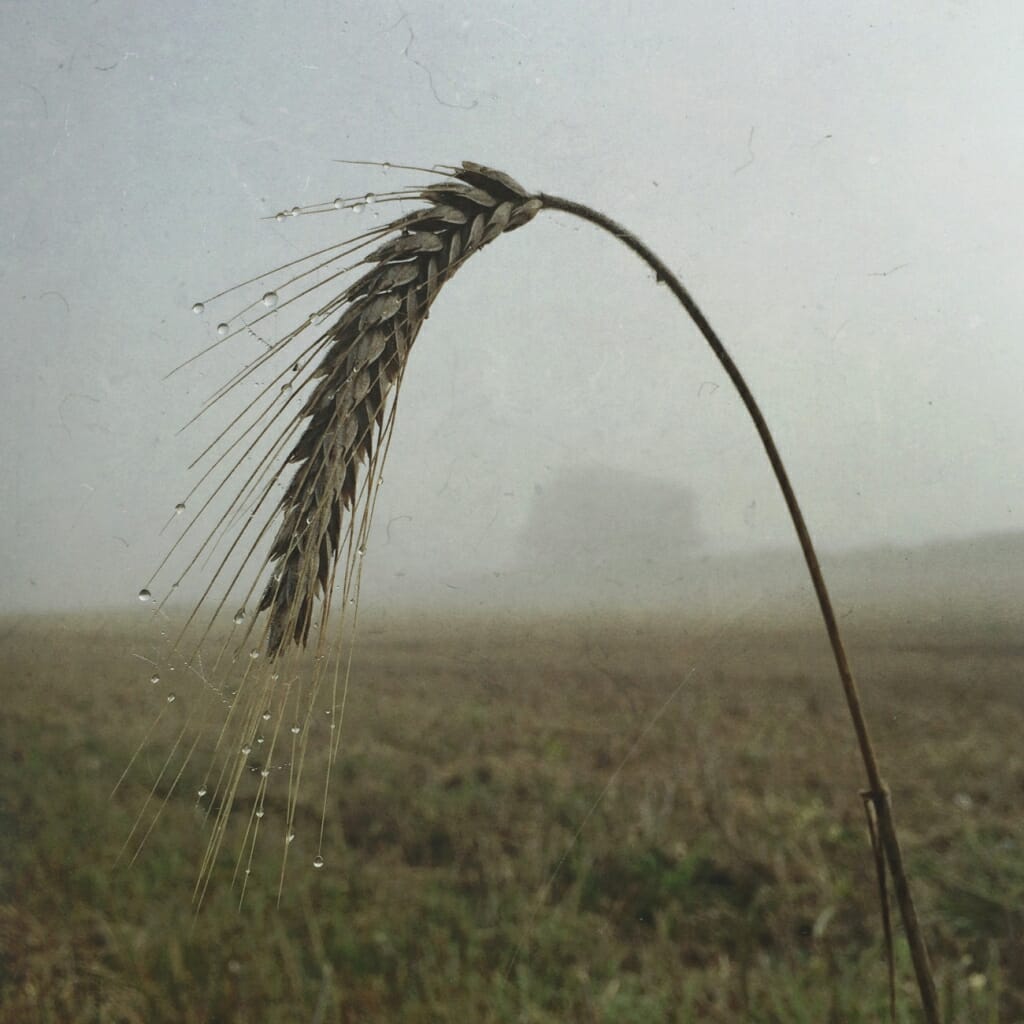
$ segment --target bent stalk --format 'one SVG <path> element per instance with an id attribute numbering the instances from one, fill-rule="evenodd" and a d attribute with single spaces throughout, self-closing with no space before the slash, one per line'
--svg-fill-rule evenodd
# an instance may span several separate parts
<path id="1" fill-rule="evenodd" d="M 546 209 L 564 212 L 585 220 L 610 233 L 634 252 L 653 270 L 659 283 L 665 284 L 681 304 L 702 334 L 735 387 L 757 431 L 785 500 L 814 588 L 856 735 L 868 782 L 867 797 L 874 807 L 880 840 L 893 880 L 897 901 L 908 940 L 926 1024 L 939 1024 L 937 995 L 929 958 L 911 892 L 892 811 L 890 792 L 882 777 L 863 712 L 859 693 L 847 656 L 821 567 L 800 507 L 783 462 L 763 414 L 743 376 L 695 301 L 672 271 L 637 237 L 610 218 L 582 204 L 542 192 L 538 197 Z"/>

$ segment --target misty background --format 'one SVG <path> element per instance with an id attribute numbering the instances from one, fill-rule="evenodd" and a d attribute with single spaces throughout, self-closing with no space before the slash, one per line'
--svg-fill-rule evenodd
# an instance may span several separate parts
<path id="1" fill-rule="evenodd" d="M 196 477 L 186 467 L 239 408 L 230 401 L 179 435 L 200 404 L 254 352 L 228 345 L 168 378 L 170 371 L 215 339 L 215 325 L 238 308 L 229 296 L 192 315 L 192 303 L 356 231 L 343 215 L 272 220 L 277 210 L 426 180 L 423 174 L 333 163 L 356 158 L 428 165 L 471 159 L 503 169 L 526 185 L 590 203 L 639 233 L 682 277 L 741 366 L 772 425 L 815 539 L 852 593 L 937 591 L 988 594 L 1018 608 L 1024 561 L 1018 529 L 1024 500 L 1021 307 L 1024 290 L 1024 137 L 1016 111 L 1024 91 L 1024 11 L 1008 3 L 800 4 L 404 3 L 6 4 L 0 7 L 0 207 L 3 217 L 0 609 L 129 608 L 174 537 L 161 529 Z M 373 601 L 578 605 L 726 602 L 754 551 L 781 586 L 806 595 L 790 525 L 753 429 L 699 334 L 633 255 L 590 227 L 549 212 L 472 260 L 439 298 L 411 356 L 367 558 L 363 589 Z"/>

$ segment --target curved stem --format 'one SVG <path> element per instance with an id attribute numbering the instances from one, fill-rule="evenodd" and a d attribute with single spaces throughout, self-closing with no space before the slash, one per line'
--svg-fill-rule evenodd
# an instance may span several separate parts
<path id="1" fill-rule="evenodd" d="M 542 193 L 538 196 L 546 209 L 561 211 L 583 219 L 609 232 L 637 254 L 654 272 L 658 281 L 670 289 L 702 334 L 735 387 L 756 429 L 775 475 L 797 534 L 826 628 L 857 739 L 869 786 L 867 796 L 873 804 L 877 818 L 879 838 L 892 874 L 897 899 L 909 944 L 926 1022 L 932 1024 L 939 1023 L 938 1001 L 928 955 L 910 890 L 891 809 L 889 791 L 882 778 L 863 713 L 858 689 L 851 670 L 824 577 L 804 518 L 784 465 L 762 412 L 740 371 L 690 294 L 671 270 L 638 238 L 613 220 L 583 204 Z"/>

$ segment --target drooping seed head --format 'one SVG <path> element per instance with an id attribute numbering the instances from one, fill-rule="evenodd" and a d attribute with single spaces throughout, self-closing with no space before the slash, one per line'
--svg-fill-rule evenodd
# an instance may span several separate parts
<path id="1" fill-rule="evenodd" d="M 300 413 L 308 419 L 286 461 L 299 465 L 277 508 L 282 518 L 269 555 L 270 577 L 257 608 L 269 616 L 265 636 L 266 653 L 276 658 L 288 644 L 307 644 L 316 600 L 330 591 L 343 542 L 343 533 L 356 505 L 361 468 L 372 459 L 389 396 L 404 372 L 408 354 L 441 287 L 467 258 L 503 233 L 525 225 L 541 209 L 541 201 L 503 173 L 466 160 L 447 181 L 424 187 L 417 196 L 428 206 L 398 218 L 388 227 L 396 233 L 363 259 L 371 268 L 346 289 L 340 300 L 341 314 L 327 332 L 328 345 L 313 376 L 318 380 Z"/>

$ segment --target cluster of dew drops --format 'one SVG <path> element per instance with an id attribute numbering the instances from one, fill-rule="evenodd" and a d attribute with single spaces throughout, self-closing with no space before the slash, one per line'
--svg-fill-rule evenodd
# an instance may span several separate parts
<path id="1" fill-rule="evenodd" d="M 262 297 L 261 301 L 263 306 L 269 309 L 274 309 L 277 305 L 279 301 L 279 294 L 275 291 L 268 291 Z M 219 337 L 224 338 L 230 333 L 230 325 L 226 322 L 219 322 L 216 327 L 216 332 Z M 206 308 L 204 302 L 195 302 L 192 307 L 192 312 L 197 315 L 203 314 Z"/>
<path id="2" fill-rule="evenodd" d="M 281 211 L 274 215 L 274 219 L 279 222 L 305 214 L 321 213 L 331 209 L 338 210 L 347 210 L 354 214 L 360 214 L 364 209 L 377 201 L 376 193 L 368 192 L 360 199 L 353 201 L 339 197 L 328 203 L 315 205 L 306 209 L 296 206 L 286 211 Z M 271 290 L 263 294 L 260 302 L 269 310 L 275 309 L 280 301 L 280 297 L 277 291 Z M 226 338 L 231 332 L 231 324 L 225 320 L 216 325 L 216 333 L 219 338 Z M 205 302 L 199 301 L 192 305 L 192 312 L 198 316 L 206 312 Z M 310 316 L 310 323 L 314 324 L 322 321 L 327 314 L 317 313 Z M 286 385 L 282 390 L 290 390 L 290 385 Z M 382 166 L 389 168 L 389 164 L 385 162 Z"/>
<path id="3" fill-rule="evenodd" d="M 138 600 L 143 603 L 149 603 L 152 599 L 152 594 L 147 588 L 143 588 L 138 593 Z M 160 675 L 155 672 L 149 677 L 149 682 L 155 686 L 160 683 L 161 679 Z M 172 692 L 167 694 L 166 699 L 168 703 L 174 703 L 176 699 L 176 695 Z"/>
<path id="4" fill-rule="evenodd" d="M 143 603 L 150 603 L 153 599 L 151 593 L 146 587 L 138 591 L 138 600 Z M 326 861 L 319 852 L 313 859 L 313 867 L 317 869 L 324 867 Z M 244 608 L 239 610 L 232 619 L 237 624 L 244 622 L 246 616 Z M 208 793 L 208 786 L 204 782 L 197 791 L 198 800 L 204 799 Z M 240 748 L 241 755 L 248 757 L 252 751 L 252 745 L 247 743 Z M 155 686 L 162 682 L 159 673 L 155 672 L 149 678 L 149 682 Z M 258 769 L 254 767 L 253 771 L 258 770 L 262 778 L 267 778 L 270 774 L 271 769 L 265 766 Z M 301 726 L 296 723 L 290 727 L 290 733 L 296 736 L 301 733 Z M 295 840 L 296 834 L 290 830 L 285 840 L 289 845 Z M 176 702 L 176 694 L 168 693 L 165 700 L 170 704 Z M 265 812 L 261 805 L 254 812 L 257 818 L 262 819 Z M 253 648 L 248 655 L 252 659 L 259 659 L 259 651 Z M 267 722 L 271 717 L 271 713 L 268 709 L 260 717 Z M 263 743 L 263 736 L 256 738 L 256 743 Z M 185 506 L 179 503 L 178 509 L 183 510 Z M 329 710 L 325 713 L 330 714 Z"/>
<path id="5" fill-rule="evenodd" d="M 375 203 L 376 195 L 370 191 L 364 195 L 362 199 L 352 202 L 339 197 L 334 199 L 332 203 L 325 205 L 323 204 L 306 209 L 296 206 L 287 211 L 279 211 L 274 218 L 277 222 L 282 222 L 292 217 L 297 217 L 305 213 L 319 213 L 331 208 L 338 210 L 346 209 L 355 214 L 361 214 L 363 209 Z M 261 302 L 267 309 L 274 309 L 280 300 L 277 291 L 270 290 L 262 296 Z M 216 328 L 217 335 L 222 338 L 230 334 L 230 325 L 226 322 L 219 322 Z M 192 312 L 197 315 L 202 315 L 206 308 L 204 303 L 200 301 L 193 304 Z M 385 168 L 390 165 L 384 163 Z"/>
<path id="6" fill-rule="evenodd" d="M 295 206 L 288 210 L 282 210 L 274 215 L 274 219 L 280 223 L 292 217 L 297 217 L 305 213 L 323 212 L 327 209 L 332 208 L 336 210 L 346 209 L 353 214 L 361 214 L 366 207 L 373 205 L 377 197 L 374 193 L 368 192 L 360 199 L 353 201 L 339 197 L 334 199 L 332 203 L 319 205 L 305 210 L 301 207 Z"/>

